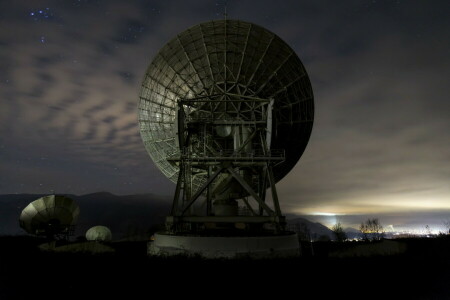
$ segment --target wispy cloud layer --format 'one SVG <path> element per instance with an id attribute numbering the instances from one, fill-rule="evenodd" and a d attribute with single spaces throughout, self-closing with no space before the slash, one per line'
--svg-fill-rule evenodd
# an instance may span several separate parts
<path id="1" fill-rule="evenodd" d="M 410 209 L 450 209 L 450 139 L 450 105 L 448 99 L 450 71 L 449 20 L 444 12 L 449 10 L 446 0 L 427 4 L 422 1 L 348 1 L 344 3 L 333 1 L 258 1 L 228 1 L 228 17 L 241 19 L 262 25 L 286 40 L 300 56 L 311 78 L 315 94 L 316 114 L 312 137 L 305 153 L 294 170 L 279 183 L 280 200 L 285 211 L 304 213 L 327 210 L 336 213 L 364 213 L 370 210 L 381 212 Z M 200 22 L 222 17 L 222 6 L 213 1 L 137 1 L 32 1 L 1 2 L 0 7 L 0 177 L 0 192 L 49 192 L 55 190 L 71 193 L 82 193 L 104 190 L 118 193 L 152 192 L 169 195 L 174 186 L 159 173 L 146 153 L 138 133 L 136 108 L 141 79 L 151 59 L 163 45 L 181 31 Z"/>

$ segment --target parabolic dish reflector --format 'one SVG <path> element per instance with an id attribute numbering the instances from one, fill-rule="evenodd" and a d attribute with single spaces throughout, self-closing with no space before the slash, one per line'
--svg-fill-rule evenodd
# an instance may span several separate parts
<path id="1" fill-rule="evenodd" d="M 176 112 L 178 99 L 189 99 L 203 97 L 217 100 L 217 104 L 213 103 L 207 108 L 200 103 L 193 102 L 190 110 L 204 115 L 219 110 L 225 115 L 227 111 L 227 105 L 221 104 L 221 94 L 244 99 L 273 99 L 273 114 L 272 131 L 270 144 L 272 149 L 284 149 L 286 161 L 274 167 L 275 180 L 279 181 L 293 168 L 303 153 L 308 142 L 312 130 L 314 113 L 313 91 L 305 68 L 293 49 L 275 34 L 257 25 L 237 20 L 218 20 L 199 24 L 179 34 L 161 49 L 148 68 L 142 84 L 139 105 L 139 116 L 140 132 L 147 151 L 159 169 L 174 182 L 177 181 L 179 169 L 177 165 L 167 159 L 179 151 L 176 141 Z M 245 113 L 252 114 L 252 107 L 258 104 L 258 100 L 248 105 L 236 108 Z M 193 183 L 198 186 L 201 178 L 194 178 Z"/>
<path id="2" fill-rule="evenodd" d="M 46 234 L 50 232 L 57 233 L 61 233 L 61 231 L 68 230 L 71 225 L 75 225 L 79 215 L 80 210 L 78 205 L 73 199 L 59 195 L 50 195 L 48 196 L 42 197 L 32 202 L 23 209 L 19 219 L 20 225 L 25 231 L 31 234 Z"/>
<path id="3" fill-rule="evenodd" d="M 98 225 L 98 226 L 91 227 L 91 228 L 87 230 L 86 235 L 86 239 L 89 241 L 111 241 L 112 237 L 112 234 L 109 228 L 105 226 Z"/>

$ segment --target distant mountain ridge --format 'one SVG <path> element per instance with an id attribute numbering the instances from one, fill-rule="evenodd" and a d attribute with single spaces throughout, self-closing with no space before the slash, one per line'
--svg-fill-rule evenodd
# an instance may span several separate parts
<path id="1" fill-rule="evenodd" d="M 298 216 L 294 215 L 287 219 L 288 228 L 295 231 L 299 230 L 302 231 L 308 230 L 311 240 L 322 240 L 328 238 L 334 241 L 335 237 L 333 231 L 329 228 L 322 224 L 318 222 L 314 222 L 310 221 L 305 218 Z M 361 234 L 359 230 L 351 227 L 343 228 L 346 234 L 348 239 L 360 238 Z"/>
<path id="2" fill-rule="evenodd" d="M 80 213 L 75 232 L 75 236 L 84 236 L 86 230 L 93 226 L 102 225 L 109 227 L 113 234 L 113 239 L 118 239 L 130 236 L 145 236 L 147 230 L 164 222 L 164 218 L 169 212 L 172 198 L 168 196 L 163 196 L 151 194 L 123 195 L 116 195 L 106 192 L 99 192 L 85 195 L 61 194 L 67 196 L 76 201 L 80 208 Z M 25 234 L 27 233 L 19 227 L 19 217 L 22 210 L 31 202 L 48 194 L 5 194 L 0 196 L 0 235 L 15 235 Z"/>
<path id="3" fill-rule="evenodd" d="M 289 230 L 290 229 L 296 231 L 300 230 L 301 231 L 308 231 L 311 239 L 316 240 L 326 237 L 330 239 L 334 238 L 332 230 L 320 223 L 310 221 L 302 217 L 295 217 L 287 220 Z M 302 232 L 305 233 L 307 232 Z"/>
<path id="4" fill-rule="evenodd" d="M 164 196 L 151 194 L 117 195 L 107 192 L 98 192 L 84 195 L 62 194 L 69 197 L 76 201 L 80 208 L 80 213 L 75 232 L 75 236 L 84 236 L 85 232 L 92 226 L 101 225 L 109 227 L 113 234 L 113 239 L 120 239 L 132 236 L 142 238 L 148 236 L 149 229 L 157 227 L 164 223 L 166 217 L 170 211 L 172 200 L 172 196 Z M 22 210 L 31 202 L 48 194 L 5 194 L 0 196 L 0 235 L 21 235 L 27 233 L 19 227 L 19 217 Z M 318 239 L 325 236 L 333 240 L 333 234 L 331 230 L 320 223 L 315 223 L 301 217 L 293 216 L 288 221 L 288 228 L 299 228 L 299 224 L 308 229 L 313 239 Z"/>

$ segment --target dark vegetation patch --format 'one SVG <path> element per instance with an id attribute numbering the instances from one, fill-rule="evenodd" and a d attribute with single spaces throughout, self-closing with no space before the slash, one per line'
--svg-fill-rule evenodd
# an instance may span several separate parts
<path id="1" fill-rule="evenodd" d="M 114 249 L 115 253 L 95 254 L 42 252 L 38 247 L 44 240 L 26 236 L 0 237 L 0 299 L 28 299 L 35 296 L 44 299 L 91 299 L 95 297 L 119 299 L 130 299 L 162 297 L 166 298 L 181 297 L 229 297 L 290 295 L 295 298 L 316 299 L 331 296 L 343 296 L 347 299 L 388 299 L 409 297 L 413 299 L 446 299 L 450 293 L 450 239 L 446 237 L 431 239 L 417 239 L 401 240 L 406 246 L 406 251 L 400 255 L 336 258 L 329 255 L 334 251 L 354 247 L 356 243 L 319 242 L 302 244 L 303 256 L 295 259 L 272 259 L 256 260 L 243 258 L 235 260 L 207 260 L 197 257 L 189 258 L 182 256 L 167 258 L 146 256 L 146 241 L 108 243 Z"/>

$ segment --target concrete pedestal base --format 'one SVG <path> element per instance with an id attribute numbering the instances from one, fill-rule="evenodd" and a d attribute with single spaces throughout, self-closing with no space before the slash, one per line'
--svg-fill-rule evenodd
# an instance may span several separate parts
<path id="1" fill-rule="evenodd" d="M 170 256 L 175 255 L 186 255 L 190 256 L 198 255 L 207 258 L 230 258 L 249 257 L 258 258 L 281 257 L 294 257 L 300 255 L 300 249 L 297 234 L 293 233 L 280 235 L 263 236 L 235 237 L 199 236 L 192 236 L 172 235 L 161 233 L 156 233 L 154 241 L 148 243 L 148 255 Z"/>

